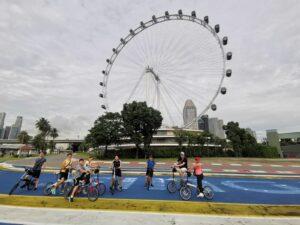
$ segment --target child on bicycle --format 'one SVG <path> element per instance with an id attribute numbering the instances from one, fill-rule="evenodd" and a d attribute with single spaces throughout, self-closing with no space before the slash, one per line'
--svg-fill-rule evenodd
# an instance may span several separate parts
<path id="1" fill-rule="evenodd" d="M 197 184 L 199 192 L 200 193 L 196 196 L 199 197 L 203 198 L 204 197 L 203 190 L 202 181 L 204 177 L 202 167 L 200 161 L 200 157 L 195 157 L 195 162 L 193 164 L 193 168 L 192 166 L 194 176 L 196 176 L 197 180 Z"/>
<path id="2" fill-rule="evenodd" d="M 74 180 L 74 187 L 71 194 L 69 198 L 69 202 L 73 202 L 75 193 L 78 189 L 80 182 L 85 182 L 83 183 L 88 184 L 90 180 L 90 175 L 88 169 L 87 171 L 85 167 L 85 163 L 84 159 L 79 159 L 79 163 L 76 168 L 77 174 L 76 178 Z"/>
<path id="3" fill-rule="evenodd" d="M 114 187 L 115 179 L 117 179 L 119 185 L 119 189 L 122 190 L 122 175 L 121 166 L 121 162 L 118 155 L 116 155 L 112 163 L 112 176 L 110 189 L 112 190 Z"/>
<path id="4" fill-rule="evenodd" d="M 54 196 L 56 193 L 56 189 L 61 185 L 68 179 L 68 175 L 70 170 L 72 166 L 72 153 L 68 153 L 66 159 L 62 162 L 60 171 L 59 172 L 59 179 L 53 186 L 51 191 Z"/>
<path id="5" fill-rule="evenodd" d="M 32 176 L 34 178 L 34 182 L 35 186 L 34 185 L 34 190 L 37 190 L 38 183 L 42 168 L 44 167 L 44 163 L 46 162 L 45 153 L 44 151 L 40 151 L 39 157 L 36 159 L 34 165 L 31 170 L 30 169 L 28 174 Z"/>
<path id="6" fill-rule="evenodd" d="M 146 163 L 146 174 L 145 187 L 148 187 L 147 183 L 149 182 L 150 186 L 154 187 L 153 186 L 152 180 L 153 176 L 153 175 L 155 164 L 155 162 L 152 155 L 149 155 L 149 157 Z"/>

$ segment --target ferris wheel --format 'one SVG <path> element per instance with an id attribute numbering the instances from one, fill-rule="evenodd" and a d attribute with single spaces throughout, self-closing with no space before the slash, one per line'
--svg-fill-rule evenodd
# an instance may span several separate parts
<path id="1" fill-rule="evenodd" d="M 183 125 L 183 108 L 187 99 L 191 100 L 195 105 L 198 111 L 195 121 L 210 110 L 216 111 L 217 107 L 215 101 L 219 94 L 225 95 L 228 90 L 224 86 L 227 77 L 231 76 L 233 70 L 226 68 L 232 58 L 232 52 L 226 52 L 225 47 L 228 43 L 228 36 L 219 37 L 220 29 L 219 24 L 212 26 L 209 23 L 209 17 L 205 16 L 203 19 L 197 18 L 195 10 L 189 15 L 183 14 L 182 9 L 175 14 L 170 14 L 167 10 L 164 15 L 157 17 L 153 15 L 151 20 L 146 22 L 142 22 L 134 29 L 130 29 L 128 35 L 121 39 L 117 47 L 112 49 L 112 54 L 110 58 L 106 59 L 107 64 L 106 69 L 102 71 L 103 77 L 100 83 L 101 89 L 99 96 L 102 100 L 101 108 L 106 111 L 121 111 L 124 103 L 134 101 L 146 101 L 148 105 L 161 111 L 163 118 L 163 124 L 170 126 L 179 126 L 188 127 L 190 124 Z"/>

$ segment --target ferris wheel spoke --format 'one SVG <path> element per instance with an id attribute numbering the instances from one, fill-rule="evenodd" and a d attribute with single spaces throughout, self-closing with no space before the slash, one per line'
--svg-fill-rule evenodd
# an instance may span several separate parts
<path id="1" fill-rule="evenodd" d="M 142 73 L 139 78 L 136 84 L 132 90 L 126 102 L 129 102 L 135 92 L 137 88 L 141 82 L 144 75 L 144 73 Z"/>

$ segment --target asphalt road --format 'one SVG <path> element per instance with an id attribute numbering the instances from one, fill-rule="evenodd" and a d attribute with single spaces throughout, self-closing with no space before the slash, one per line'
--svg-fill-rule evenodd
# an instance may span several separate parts
<path id="1" fill-rule="evenodd" d="M 300 205 L 300 179 L 262 179 L 240 178 L 218 177 L 206 177 L 204 181 L 204 185 L 208 185 L 212 187 L 215 193 L 215 198 L 211 201 L 216 202 L 239 203 L 260 204 L 272 204 L 276 205 L 280 204 L 295 205 Z M 118 192 L 112 195 L 107 191 L 103 197 L 108 198 L 146 199 L 163 200 L 180 200 L 179 193 L 171 194 L 166 190 L 166 186 L 171 178 L 166 176 L 154 176 L 154 187 L 147 191 L 144 187 L 144 176 L 126 176 L 123 180 L 123 186 L 124 190 L 122 192 Z M 22 174 L 20 172 L 0 171 L 0 194 L 7 194 L 11 188 Z M 40 183 L 37 191 L 30 191 L 18 189 L 15 193 L 17 195 L 43 195 L 42 190 L 45 184 L 50 181 L 55 181 L 56 177 L 54 174 L 49 174 L 43 173 L 40 178 Z M 108 187 L 110 179 L 110 175 L 101 175 L 102 182 Z M 195 193 L 193 195 L 192 201 L 208 201 L 206 200 L 196 198 Z M 192 177 L 190 180 L 194 183 L 196 183 L 196 179 Z"/>

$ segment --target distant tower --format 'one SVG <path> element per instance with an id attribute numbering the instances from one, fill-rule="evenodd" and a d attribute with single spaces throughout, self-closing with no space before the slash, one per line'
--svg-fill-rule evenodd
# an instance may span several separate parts
<path id="1" fill-rule="evenodd" d="M 18 116 L 15 123 L 12 125 L 10 131 L 8 139 L 17 139 L 19 133 L 20 133 L 22 125 L 22 120 L 23 120 L 22 116 Z"/>
<path id="2" fill-rule="evenodd" d="M 4 124 L 6 113 L 5 112 L 1 112 L 0 115 L 0 139 L 2 139 L 4 135 Z"/>
<path id="3" fill-rule="evenodd" d="M 183 111 L 183 116 L 184 126 L 189 129 L 193 129 L 198 130 L 198 121 L 196 120 L 197 116 L 197 111 L 196 107 L 193 102 L 193 101 L 189 99 L 187 100 L 186 100 Z M 188 126 L 186 125 L 191 124 Z"/>
<path id="4" fill-rule="evenodd" d="M 209 132 L 209 116 L 207 115 L 203 115 L 198 121 L 198 129 L 201 130 L 208 132 Z"/>

